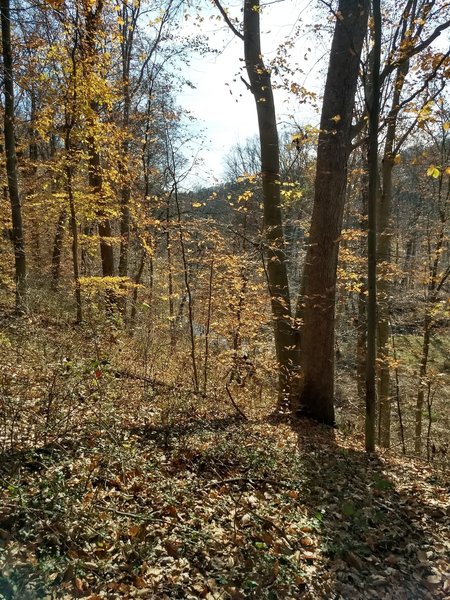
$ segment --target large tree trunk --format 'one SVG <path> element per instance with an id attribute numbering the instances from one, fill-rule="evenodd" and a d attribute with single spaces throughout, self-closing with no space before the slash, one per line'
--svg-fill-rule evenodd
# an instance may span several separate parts
<path id="1" fill-rule="evenodd" d="M 264 229 L 266 248 L 268 281 L 273 320 L 276 354 L 279 370 L 279 382 L 278 399 L 281 406 L 290 398 L 294 351 L 293 333 L 289 290 L 280 201 L 279 147 L 275 107 L 273 97 L 270 72 L 265 66 L 262 59 L 260 40 L 260 29 L 259 0 L 244 0 L 244 44 L 245 60 L 251 91 L 255 100 L 257 112 L 261 153 L 261 168 L 263 192 Z"/>
<path id="2" fill-rule="evenodd" d="M 10 6 L 9 0 L 0 0 L 1 19 L 2 41 L 3 73 L 5 102 L 4 111 L 4 130 L 7 178 L 12 220 L 12 237 L 15 258 L 16 310 L 19 313 L 23 312 L 26 292 L 26 269 L 25 250 L 22 217 L 17 170 L 17 160 L 15 146 L 14 119 L 14 88 L 12 60 Z"/>
<path id="3" fill-rule="evenodd" d="M 302 387 L 298 401 L 298 412 L 326 424 L 334 424 L 334 341 L 336 277 L 338 253 L 346 191 L 347 175 L 347 164 L 350 150 L 351 128 L 360 57 L 368 20 L 368 0 L 340 0 L 332 44 L 322 110 L 318 147 L 314 202 L 310 233 L 303 275 L 302 292 L 296 315 L 302 319 L 300 358 L 303 374 Z"/>

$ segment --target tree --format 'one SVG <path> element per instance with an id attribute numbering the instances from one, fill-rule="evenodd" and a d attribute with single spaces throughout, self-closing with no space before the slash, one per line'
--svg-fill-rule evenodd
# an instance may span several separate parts
<path id="1" fill-rule="evenodd" d="M 118 21 L 120 45 L 120 61 L 121 67 L 120 78 L 122 102 L 122 126 L 124 138 L 122 143 L 120 164 L 123 175 L 123 180 L 120 192 L 120 233 L 121 237 L 118 270 L 119 276 L 125 278 L 128 274 L 129 252 L 131 225 L 131 195 L 132 179 L 130 171 L 130 147 L 133 104 L 136 95 L 141 91 L 142 83 L 147 80 L 154 80 L 162 68 L 155 62 L 155 54 L 160 51 L 168 25 L 173 23 L 173 18 L 179 7 L 171 0 L 166 0 L 160 9 L 161 14 L 155 21 L 154 39 L 145 38 L 141 42 L 141 47 L 136 48 L 139 31 L 139 23 L 143 9 L 141 0 L 137 1 L 131 4 L 124 2 L 120 4 Z M 135 66 L 137 50 L 146 57 Z"/>
<path id="2" fill-rule="evenodd" d="M 420 126 L 421 116 L 426 110 L 426 106 L 437 93 L 429 94 L 430 84 L 439 78 L 447 63 L 449 54 L 430 50 L 429 46 L 434 40 L 436 30 L 442 31 L 450 26 L 450 20 L 443 20 L 435 29 L 435 24 L 430 16 L 437 3 L 434 1 L 418 5 L 412 2 L 406 2 L 398 23 L 394 30 L 388 59 L 384 71 L 389 67 L 390 63 L 396 64 L 392 84 L 386 78 L 384 94 L 390 101 L 389 109 L 383 124 L 385 129 L 385 138 L 381 168 L 381 186 L 377 210 L 378 230 L 377 257 L 378 271 L 378 308 L 377 343 L 379 420 L 378 435 L 380 444 L 385 447 L 390 447 L 391 396 L 390 383 L 389 350 L 390 338 L 389 315 L 391 284 L 389 273 L 391 266 L 392 224 L 392 181 L 394 168 L 400 159 L 400 151 L 416 127 Z M 421 43 L 420 58 L 413 63 L 413 58 L 418 41 L 431 25 L 432 30 Z M 409 122 L 398 132 L 402 114 L 408 111 L 417 116 Z M 407 81 L 412 66 L 422 74 L 417 83 Z M 449 16 L 445 7 L 441 7 L 440 16 Z M 408 92 L 405 98 L 401 98 L 405 88 Z M 400 53 L 396 60 L 392 60 L 396 53 Z M 420 105 L 415 107 L 414 102 Z"/>
<path id="3" fill-rule="evenodd" d="M 427 257 L 425 267 L 425 279 L 426 285 L 424 297 L 425 304 L 424 309 L 418 387 L 415 411 L 415 426 L 414 447 L 416 454 L 420 455 L 422 450 L 422 427 L 423 413 L 426 395 L 428 389 L 427 409 L 431 412 L 429 392 L 431 386 L 428 371 L 428 366 L 433 328 L 440 314 L 446 312 L 439 308 L 439 300 L 447 282 L 450 277 L 450 268 L 447 250 L 447 264 L 445 264 L 445 249 L 448 244 L 449 203 L 450 195 L 450 148 L 449 139 L 450 121 L 446 120 L 450 117 L 450 111 L 445 109 L 443 97 L 441 100 L 441 108 L 435 118 L 437 122 L 426 127 L 431 144 L 431 148 L 438 166 L 432 164 L 428 167 L 427 174 L 432 183 L 432 195 L 430 203 L 434 210 L 435 219 L 427 219 L 426 234 Z M 429 427 L 431 427 L 431 415 L 429 415 Z"/>
<path id="4" fill-rule="evenodd" d="M 372 0 L 374 39 L 370 70 L 371 79 L 370 86 L 371 93 L 368 99 L 368 115 L 369 119 L 368 136 L 368 234 L 367 238 L 368 256 L 367 280 L 368 284 L 367 329 L 366 389 L 365 445 L 368 452 L 373 452 L 375 448 L 376 400 L 376 327 L 377 323 L 376 256 L 376 236 L 377 232 L 376 219 L 376 213 L 378 190 L 378 132 L 381 91 L 380 86 L 381 38 L 381 15 L 380 0 Z"/>
<path id="5" fill-rule="evenodd" d="M 297 317 L 302 323 L 299 343 L 302 372 L 301 390 L 297 402 L 297 412 L 330 425 L 334 424 L 335 300 L 336 296 L 336 274 L 339 244 L 346 193 L 347 173 L 347 164 L 351 149 L 352 118 L 361 53 L 366 32 L 368 16 L 368 0 L 341 0 L 338 7 L 323 100 L 317 156 L 314 202 L 300 298 L 297 310 Z"/>
<path id="6" fill-rule="evenodd" d="M 98 69 L 99 54 L 97 46 L 97 39 L 101 31 L 102 23 L 102 13 L 104 9 L 104 0 L 98 0 L 93 3 L 83 0 L 82 4 L 85 18 L 85 25 L 84 38 L 81 43 L 82 65 L 87 84 L 92 86 L 92 76 L 96 68 Z M 98 103 L 94 97 L 90 100 L 89 129 L 87 142 L 89 159 L 89 186 L 91 195 L 96 205 L 103 204 L 100 200 L 104 193 L 104 185 L 103 170 L 101 162 L 99 142 L 95 133 L 98 127 L 99 111 Z M 111 241 L 112 235 L 112 226 L 110 220 L 100 207 L 97 212 L 98 220 L 98 230 L 100 238 L 100 249 L 103 277 L 114 277 L 114 255 Z"/>
<path id="7" fill-rule="evenodd" d="M 244 0 L 243 32 L 238 31 L 219 2 L 214 0 L 225 20 L 232 30 L 244 43 L 245 64 L 249 82 L 247 86 L 254 96 L 258 120 L 263 196 L 264 239 L 267 261 L 267 276 L 272 311 L 276 354 L 279 367 L 278 401 L 281 406 L 290 399 L 295 359 L 291 306 L 284 240 L 281 207 L 279 145 L 277 125 L 270 70 L 264 63 L 262 55 L 260 35 L 260 7 L 259 0 Z"/>
<path id="8" fill-rule="evenodd" d="M 11 40 L 11 17 L 9 0 L 1 0 L 0 4 L 1 16 L 2 42 L 3 71 L 5 104 L 4 113 L 4 132 L 8 189 L 11 208 L 12 224 L 11 236 L 14 248 L 15 264 L 16 299 L 15 304 L 17 313 L 22 313 L 25 306 L 25 297 L 27 289 L 26 280 L 26 265 L 25 250 L 21 203 L 19 189 L 17 167 L 17 159 L 15 145 L 15 121 L 13 64 Z"/>

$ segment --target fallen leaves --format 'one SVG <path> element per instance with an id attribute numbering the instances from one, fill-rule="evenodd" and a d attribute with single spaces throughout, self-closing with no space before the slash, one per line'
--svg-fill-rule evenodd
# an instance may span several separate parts
<path id="1" fill-rule="evenodd" d="M 44 459 L 44 469 L 26 472 L 2 489 L 3 514 L 0 518 L 0 556 L 11 585 L 18 589 L 19 580 L 34 590 L 57 590 L 68 597 L 103 598 L 249 598 L 324 598 L 338 594 L 346 598 L 380 598 L 427 597 L 445 598 L 449 591 L 448 487 L 432 478 L 433 473 L 402 457 L 368 460 L 357 440 L 347 436 L 345 440 L 305 424 L 298 433 L 285 425 L 271 426 L 264 419 L 250 423 L 232 422 L 221 430 L 197 430 L 174 441 L 171 453 L 147 435 L 128 432 L 125 439 L 112 439 L 100 428 L 82 443 Z M 20 500 L 15 491 L 20 486 Z"/>

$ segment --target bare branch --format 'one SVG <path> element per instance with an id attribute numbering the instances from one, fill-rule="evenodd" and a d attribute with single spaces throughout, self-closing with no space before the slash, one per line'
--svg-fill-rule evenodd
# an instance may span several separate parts
<path id="1" fill-rule="evenodd" d="M 220 12 L 225 21 L 233 33 L 242 40 L 244 40 L 244 35 L 234 26 L 225 10 L 221 4 L 218 0 L 213 0 L 216 6 Z"/>

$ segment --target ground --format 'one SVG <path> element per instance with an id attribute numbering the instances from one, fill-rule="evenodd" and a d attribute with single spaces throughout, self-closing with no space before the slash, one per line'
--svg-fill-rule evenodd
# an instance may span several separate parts
<path id="1" fill-rule="evenodd" d="M 240 405 L 248 420 L 236 411 L 222 389 L 198 396 L 183 388 L 150 381 L 117 369 L 113 362 L 74 355 L 75 338 L 86 332 L 63 337 L 58 325 L 46 323 L 46 336 L 37 347 L 28 334 L 11 331 L 11 322 L 2 329 L 8 342 L 3 344 L 1 377 L 2 453 L 0 471 L 0 599 L 32 600 L 36 598 L 145 599 L 186 598 L 227 599 L 417 599 L 450 598 L 450 478 L 443 462 L 432 464 L 398 454 L 398 449 L 366 455 L 361 437 L 352 429 L 327 429 L 306 421 L 292 423 L 272 418 L 270 402 Z M 50 341 L 59 334 L 58 351 Z"/>

